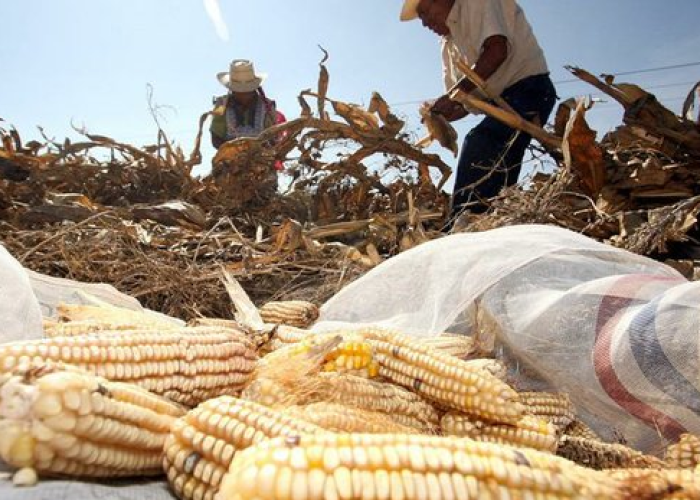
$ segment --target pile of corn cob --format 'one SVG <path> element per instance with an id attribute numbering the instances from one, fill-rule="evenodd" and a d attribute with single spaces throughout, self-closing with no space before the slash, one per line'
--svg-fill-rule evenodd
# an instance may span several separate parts
<path id="1" fill-rule="evenodd" d="M 579 420 L 567 395 L 516 391 L 506 380 L 504 367 L 494 359 L 473 359 L 477 352 L 469 338 L 448 335 L 422 342 L 398 333 L 373 328 L 314 335 L 301 327 L 303 318 L 315 317 L 311 305 L 297 302 L 269 307 L 266 321 L 275 321 L 264 333 L 229 321 L 201 318 L 196 326 L 176 327 L 125 313 L 123 321 L 115 321 L 115 311 L 70 310 L 69 322 L 46 323 L 46 340 L 0 345 L 0 459 L 19 471 L 14 478 L 17 485 L 32 484 L 37 474 L 50 477 L 101 478 L 165 475 L 175 496 L 181 499 L 487 498 L 700 498 L 700 438 L 688 435 L 668 448 L 663 458 L 646 455 L 619 444 L 604 442 Z"/>

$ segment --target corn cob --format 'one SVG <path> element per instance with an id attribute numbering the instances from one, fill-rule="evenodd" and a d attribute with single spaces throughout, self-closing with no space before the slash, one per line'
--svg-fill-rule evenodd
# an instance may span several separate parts
<path id="1" fill-rule="evenodd" d="M 561 393 L 557 394 L 540 392 L 520 392 L 519 396 L 528 413 L 547 420 L 551 422 L 556 427 L 558 431 L 562 431 L 574 421 L 575 414 L 573 406 L 568 395 Z"/>
<path id="2" fill-rule="evenodd" d="M 161 329 L 159 328 L 169 329 L 178 326 L 176 322 L 168 320 L 155 314 L 108 305 L 99 306 L 66 304 L 59 304 L 57 308 L 57 313 L 59 321 L 65 322 L 76 321 L 94 321 L 111 324 L 122 324 L 137 325 L 141 328 Z"/>
<path id="3" fill-rule="evenodd" d="M 486 358 L 480 359 L 472 359 L 464 361 L 466 367 L 474 369 L 482 370 L 499 379 L 505 382 L 507 381 L 507 367 L 501 360 Z"/>
<path id="4" fill-rule="evenodd" d="M 241 328 L 241 325 L 237 321 L 228 319 L 216 318 L 201 317 L 192 320 L 187 324 L 190 326 L 202 326 L 219 327 L 237 329 Z"/>
<path id="5" fill-rule="evenodd" d="M 63 337 L 71 337 L 106 332 L 136 330 L 141 329 L 140 325 L 128 322 L 120 323 L 115 323 L 103 322 L 95 320 L 79 320 L 81 321 L 58 322 L 44 328 L 44 335 L 46 338 Z M 158 330 L 168 330 L 177 328 L 178 327 L 160 328 Z"/>
<path id="6" fill-rule="evenodd" d="M 275 325 L 275 326 L 271 333 L 270 339 L 267 344 L 262 347 L 261 352 L 265 354 L 275 351 L 291 344 L 294 344 L 300 342 L 307 336 L 314 335 L 311 331 L 287 325 Z"/>
<path id="7" fill-rule="evenodd" d="M 661 469 L 665 467 L 664 463 L 656 457 L 647 455 L 623 445 L 607 443 L 563 435 L 560 440 L 556 454 L 587 467 L 600 470 L 607 469 L 631 468 L 648 469 Z"/>
<path id="8" fill-rule="evenodd" d="M 472 338 L 468 336 L 464 335 L 448 334 L 446 333 L 435 337 L 431 337 L 419 340 L 420 343 L 431 347 L 442 353 L 451 355 L 458 358 L 466 360 L 471 357 L 476 353 L 476 347 Z"/>
<path id="9" fill-rule="evenodd" d="M 641 469 L 617 469 L 602 471 L 607 476 L 621 482 L 620 489 L 626 498 L 633 499 L 651 499 L 655 500 L 668 499 L 682 500 L 680 499 L 695 500 L 700 499 L 700 474 L 692 470 L 678 469 L 657 470 Z"/>
<path id="10" fill-rule="evenodd" d="M 464 439 L 409 435 L 325 434 L 278 438 L 261 443 L 236 455 L 220 487 L 220 500 L 267 499 L 306 499 L 310 500 L 353 499 L 444 499 L 529 498 L 533 499 L 598 498 L 613 499 L 617 497 L 617 481 L 598 472 L 586 469 L 554 456 L 527 449 L 518 449 Z"/>
<path id="11" fill-rule="evenodd" d="M 276 327 L 257 329 L 241 324 L 234 320 L 221 319 L 217 318 L 206 318 L 202 317 L 190 321 L 187 326 L 198 327 L 210 327 L 222 329 L 229 329 L 239 332 L 243 331 L 260 352 L 262 347 L 268 344 L 272 335 L 276 329 Z"/>
<path id="12" fill-rule="evenodd" d="M 524 407 L 519 401 L 518 394 L 508 385 L 485 370 L 470 363 L 439 352 L 427 346 L 418 344 L 411 338 L 397 333 L 379 329 L 368 328 L 357 331 L 368 340 L 374 351 L 376 359 L 380 366 L 379 375 L 393 382 L 408 388 L 432 402 L 450 409 L 469 414 L 477 418 L 494 422 L 509 423 L 516 423 L 524 413 Z"/>
<path id="13" fill-rule="evenodd" d="M 71 367 L 54 367 L 15 371 L 0 375 L 0 427 L 2 431 L 0 442 L 0 458 L 14 468 L 31 468 L 48 475 L 90 477 L 94 478 L 153 475 L 162 474 L 161 466 L 163 445 L 173 422 L 185 413 L 184 408 L 133 385 L 111 382 Z"/>
<path id="14" fill-rule="evenodd" d="M 700 437 L 690 434 L 683 434 L 680 438 L 679 442 L 668 447 L 665 454 L 664 460 L 669 467 L 686 469 L 687 468 L 693 468 L 700 464 Z"/>
<path id="15" fill-rule="evenodd" d="M 583 438 L 590 441 L 603 441 L 599 435 L 584 423 L 578 419 L 574 419 L 564 430 L 564 434 L 570 437 L 574 437 Z"/>
<path id="16" fill-rule="evenodd" d="M 225 394 L 234 395 L 239 394 L 245 383 L 251 378 L 257 357 L 251 344 L 242 334 L 234 334 L 233 330 L 202 328 L 181 328 L 183 329 L 154 332 L 104 332 L 99 334 L 74 337 L 62 337 L 0 345 L 0 373 L 19 367 L 42 366 L 47 362 L 61 362 L 79 367 L 89 372 L 113 381 L 130 382 L 184 405 L 193 406 L 207 399 Z"/>
<path id="17" fill-rule="evenodd" d="M 334 403 L 370 412 L 382 413 L 401 426 L 411 428 L 423 433 L 436 433 L 439 422 L 437 410 L 419 396 L 402 387 L 387 383 L 346 374 L 330 373 L 321 373 L 301 376 L 297 379 L 282 381 L 275 379 L 257 379 L 243 390 L 241 398 L 274 408 L 285 408 L 291 406 L 318 403 Z"/>
<path id="18" fill-rule="evenodd" d="M 418 395 L 402 387 L 376 380 L 369 380 L 365 378 L 356 376 L 331 373 L 323 373 L 317 376 L 323 384 L 317 391 L 301 399 L 302 403 L 308 403 L 320 401 L 331 402 L 373 412 L 383 413 L 402 426 L 412 428 L 424 433 L 435 433 L 439 423 L 439 416 L 435 408 Z"/>
<path id="19" fill-rule="evenodd" d="M 556 429 L 550 422 L 531 415 L 524 416 L 514 425 L 491 424 L 480 421 L 476 421 L 465 415 L 456 413 L 446 413 L 441 420 L 441 426 L 443 434 L 471 438 L 477 441 L 505 444 L 514 446 L 531 448 L 552 453 L 556 451 L 558 442 L 556 434 Z"/>
<path id="20" fill-rule="evenodd" d="M 346 433 L 371 433 L 375 434 L 394 433 L 417 434 L 417 430 L 397 423 L 388 415 L 377 412 L 372 412 L 335 403 L 319 402 L 301 406 L 295 406 L 285 409 L 284 413 L 315 424 L 328 431 Z"/>
<path id="21" fill-rule="evenodd" d="M 260 370 L 264 370 L 265 365 L 276 364 L 293 357 L 318 355 L 321 359 L 321 370 L 329 372 L 350 373 L 371 378 L 376 376 L 378 371 L 378 364 L 373 358 L 371 346 L 360 336 L 349 334 L 345 334 L 341 336 L 330 334 L 332 335 L 311 335 L 299 342 L 271 353 L 262 360 Z"/>
<path id="22" fill-rule="evenodd" d="M 278 302 L 269 302 L 263 305 L 259 310 L 261 317 L 265 323 L 287 325 L 302 328 L 307 328 L 315 322 L 319 315 L 319 309 L 315 304 L 305 301 L 282 301 Z"/>
<path id="23" fill-rule="evenodd" d="M 256 404 L 224 396 L 219 398 L 207 401 L 174 423 L 164 446 L 165 454 L 163 465 L 171 486 L 179 498 L 187 500 L 194 499 L 213 499 L 219 487 L 221 479 L 226 472 L 236 452 L 268 438 L 280 436 L 293 436 L 301 433 L 310 434 L 325 431 L 316 425 Z"/>

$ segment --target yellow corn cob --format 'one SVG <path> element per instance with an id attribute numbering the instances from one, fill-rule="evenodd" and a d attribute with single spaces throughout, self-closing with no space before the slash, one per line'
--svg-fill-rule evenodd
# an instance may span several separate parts
<path id="1" fill-rule="evenodd" d="M 664 458 L 666 463 L 669 467 L 686 469 L 687 468 L 693 468 L 700 464 L 700 437 L 690 434 L 683 434 L 680 439 L 679 442 L 668 447 Z"/>
<path id="2" fill-rule="evenodd" d="M 411 338 L 398 333 L 380 329 L 366 328 L 356 332 L 366 338 L 372 347 L 377 361 L 380 365 L 379 374 L 389 380 L 412 390 L 430 401 L 450 409 L 469 414 L 477 418 L 494 422 L 516 423 L 524 413 L 524 407 L 519 401 L 518 394 L 508 385 L 483 369 L 475 366 L 469 361 L 464 361 L 439 352 L 427 346 L 418 344 Z"/>
<path id="3" fill-rule="evenodd" d="M 187 500 L 194 499 L 213 499 L 219 487 L 221 479 L 226 472 L 236 452 L 271 437 L 297 435 L 301 433 L 310 434 L 325 431 L 316 425 L 253 403 L 224 396 L 219 398 L 207 401 L 174 423 L 164 446 L 165 454 L 163 465 L 168 477 L 169 483 L 179 498 Z"/>
<path id="4" fill-rule="evenodd" d="M 330 334 L 332 335 L 314 335 L 308 336 L 301 341 L 273 352 L 263 358 L 258 371 L 264 371 L 266 365 L 273 365 L 293 357 L 304 356 L 314 356 L 315 352 L 321 357 L 320 364 L 321 370 L 329 372 L 350 373 L 371 378 L 376 376 L 379 368 L 377 363 L 373 358 L 371 346 L 360 336 L 349 334 L 345 334 L 341 336 Z"/>
<path id="5" fill-rule="evenodd" d="M 71 367 L 54 367 L 14 371 L 0 376 L 0 458 L 13 467 L 20 468 L 29 467 L 48 475 L 91 477 L 141 476 L 162 474 L 161 466 L 163 445 L 173 422 L 186 411 L 178 405 L 133 385 L 111 382 Z"/>
<path id="6" fill-rule="evenodd" d="M 409 435 L 325 434 L 272 439 L 259 444 L 236 455 L 220 487 L 220 500 L 267 499 L 331 500 L 336 499 L 473 499 L 500 498 L 561 499 L 616 498 L 618 482 L 596 471 L 589 470 L 552 455 L 526 449 L 518 449 L 464 439 Z"/>
<path id="7" fill-rule="evenodd" d="M 563 431 L 574 420 L 575 414 L 574 408 L 568 395 L 561 393 L 556 394 L 552 393 L 536 392 L 519 392 L 520 399 L 525 407 L 527 412 L 538 417 L 548 420 L 556 427 L 558 431 Z"/>
<path id="8" fill-rule="evenodd" d="M 491 424 L 474 420 L 466 415 L 455 413 L 446 413 L 441 420 L 441 426 L 443 434 L 471 438 L 477 441 L 505 444 L 514 446 L 531 448 L 552 453 L 556 451 L 558 442 L 555 426 L 550 422 L 531 415 L 524 416 L 515 425 Z"/>
<path id="9" fill-rule="evenodd" d="M 647 455 L 623 445 L 607 443 L 564 435 L 560 438 L 557 455 L 591 468 L 600 470 L 605 469 L 631 468 L 648 469 L 661 469 L 665 467 L 664 463 L 656 457 Z"/>
<path id="10" fill-rule="evenodd" d="M 315 304 L 305 301 L 282 301 L 278 302 L 270 302 L 263 305 L 259 310 L 261 317 L 265 323 L 287 325 L 302 328 L 307 328 L 315 322 L 319 315 L 319 309 Z"/>
<path id="11" fill-rule="evenodd" d="M 99 334 L 73 337 L 62 337 L 0 345 L 0 373 L 17 367 L 42 366 L 47 362 L 61 362 L 79 367 L 89 372 L 113 381 L 131 382 L 153 392 L 185 405 L 193 406 L 205 400 L 221 395 L 237 395 L 252 376 L 257 357 L 251 343 L 242 334 L 235 334 L 229 329 L 195 328 L 183 328 L 178 330 L 151 332 L 104 332 Z"/>
<path id="12" fill-rule="evenodd" d="M 85 305 L 59 304 L 57 308 L 58 319 L 63 322 L 78 321 L 95 321 L 103 323 L 137 325 L 143 329 L 148 328 L 157 329 L 162 328 L 169 329 L 177 325 L 175 322 L 169 321 L 155 314 L 108 305 L 97 306 Z"/>
<path id="13" fill-rule="evenodd" d="M 696 500 L 700 498 L 700 474 L 692 470 L 676 469 L 659 470 L 639 469 L 617 469 L 602 471 L 605 475 L 621 482 L 620 489 L 624 494 L 625 498 L 634 499 L 652 499 L 656 500 L 667 499 L 682 500 L 680 499 Z"/>
<path id="14" fill-rule="evenodd" d="M 400 425 L 387 415 L 379 412 L 372 412 L 335 403 L 319 402 L 301 406 L 295 406 L 285 409 L 284 413 L 315 424 L 329 431 L 345 433 L 395 433 L 418 434 L 416 429 Z"/>
<path id="15" fill-rule="evenodd" d="M 598 434 L 589 427 L 584 423 L 578 419 L 574 419 L 564 430 L 564 434 L 568 436 L 573 437 L 583 438 L 590 441 L 603 441 Z"/>
<path id="16" fill-rule="evenodd" d="M 468 336 L 445 333 L 435 337 L 431 337 L 423 339 L 419 339 L 420 343 L 431 347 L 442 353 L 451 355 L 458 358 L 466 360 L 476 353 L 476 347 L 472 338 Z"/>

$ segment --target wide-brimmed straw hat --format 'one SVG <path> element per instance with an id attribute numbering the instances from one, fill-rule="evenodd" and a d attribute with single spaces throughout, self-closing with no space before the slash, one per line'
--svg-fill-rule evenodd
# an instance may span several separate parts
<path id="1" fill-rule="evenodd" d="M 266 74 L 256 74 L 253 63 L 250 60 L 232 60 L 229 72 L 221 72 L 217 74 L 217 78 L 222 85 L 234 92 L 251 92 L 257 90 L 261 85 L 267 76 Z"/>
<path id="2" fill-rule="evenodd" d="M 418 14 L 417 10 L 420 0 L 404 0 L 404 2 L 400 17 L 400 21 L 411 21 L 418 18 Z"/>

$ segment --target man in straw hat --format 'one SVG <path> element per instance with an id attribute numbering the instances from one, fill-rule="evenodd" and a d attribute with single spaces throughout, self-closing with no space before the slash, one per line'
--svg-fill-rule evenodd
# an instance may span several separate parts
<path id="1" fill-rule="evenodd" d="M 267 75 L 256 73 L 252 61 L 239 59 L 231 62 L 229 71 L 218 73 L 217 78 L 222 85 L 228 89 L 228 95 L 215 98 L 214 103 L 214 115 L 210 128 L 212 143 L 217 150 L 224 142 L 243 137 L 256 137 L 264 130 L 276 124 L 284 121 L 283 115 L 277 111 L 275 102 L 267 98 L 261 86 Z"/>
<path id="2" fill-rule="evenodd" d="M 459 59 L 468 65 L 486 82 L 489 93 L 493 96 L 500 96 L 516 111 L 525 118 L 540 124 L 546 123 L 557 99 L 544 55 L 522 10 L 515 0 L 404 0 L 400 20 L 405 21 L 420 19 L 423 25 L 441 37 L 444 83 L 447 91 L 457 85 L 466 93 L 475 92 L 476 86 L 459 72 L 455 62 Z M 464 141 L 457 167 L 449 229 L 462 211 L 469 210 L 474 213 L 484 213 L 488 208 L 486 200 L 498 194 L 501 188 L 517 183 L 523 159 L 531 137 L 487 116 L 482 122 L 469 132 Z M 431 104 L 431 111 L 441 115 L 451 122 L 469 115 L 470 110 L 444 95 Z"/>

